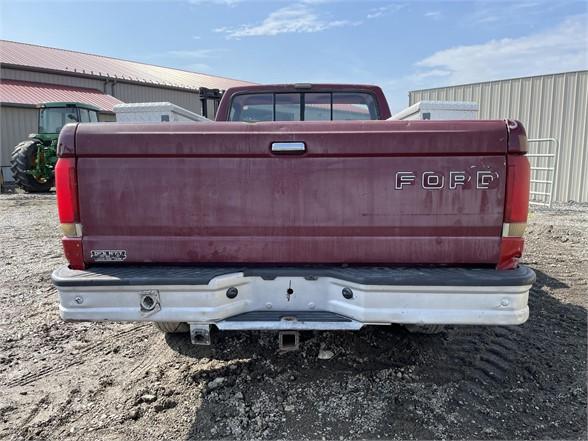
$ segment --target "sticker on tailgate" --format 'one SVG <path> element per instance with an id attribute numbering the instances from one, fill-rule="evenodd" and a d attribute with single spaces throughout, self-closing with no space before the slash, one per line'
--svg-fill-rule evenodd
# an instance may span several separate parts
<path id="1" fill-rule="evenodd" d="M 90 255 L 93 260 L 100 262 L 104 262 L 123 261 L 127 258 L 127 250 L 91 250 Z"/>

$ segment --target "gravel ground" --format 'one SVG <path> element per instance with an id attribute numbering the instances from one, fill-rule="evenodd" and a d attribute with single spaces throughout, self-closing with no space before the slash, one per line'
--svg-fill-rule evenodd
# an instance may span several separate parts
<path id="1" fill-rule="evenodd" d="M 531 318 L 520 327 L 451 327 L 439 335 L 413 335 L 398 326 L 369 328 L 355 333 L 324 332 L 303 334 L 300 352 L 278 353 L 276 335 L 256 332 L 220 334 L 214 348 L 193 347 L 184 336 L 165 336 L 146 324 L 94 323 L 65 323 L 58 317 L 57 294 L 50 281 L 51 270 L 65 262 L 61 254 L 54 195 L 0 195 L 0 439 L 53 439 L 116 440 L 171 439 L 179 440 L 233 438 L 249 439 L 587 439 L 586 409 L 588 205 L 567 205 L 532 213 L 527 239 L 528 247 L 525 260 L 539 275 L 530 297 Z M 332 352 L 332 359 L 317 358 L 320 350 Z"/>

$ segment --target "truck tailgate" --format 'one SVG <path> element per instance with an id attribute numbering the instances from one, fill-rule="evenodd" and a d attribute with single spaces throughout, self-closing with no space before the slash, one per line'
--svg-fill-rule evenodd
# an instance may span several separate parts
<path id="1" fill-rule="evenodd" d="M 144 124 L 106 124 L 78 125 L 75 136 L 80 221 L 83 227 L 83 257 L 88 264 L 113 258 L 127 262 L 188 263 L 290 263 L 493 264 L 498 262 L 503 217 L 506 177 L 507 129 L 504 121 L 371 121 L 359 122 Z M 271 153 L 273 142 L 304 142 L 306 151 L 300 154 Z M 125 253 L 103 253 L 114 249 Z"/>

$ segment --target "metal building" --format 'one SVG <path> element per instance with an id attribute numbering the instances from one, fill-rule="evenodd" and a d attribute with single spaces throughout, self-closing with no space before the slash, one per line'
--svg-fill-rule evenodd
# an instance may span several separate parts
<path id="1" fill-rule="evenodd" d="M 558 143 L 557 159 L 549 157 L 555 150 L 555 143 L 544 141 L 530 144 L 530 153 L 539 158 L 529 158 L 536 164 L 533 179 L 539 182 L 535 185 L 537 196 L 553 191 L 553 201 L 567 201 L 588 202 L 588 71 L 579 71 L 477 83 L 413 91 L 409 92 L 409 106 L 424 100 L 474 101 L 480 104 L 479 119 L 496 119 L 509 118 L 521 121 L 526 128 L 529 139 L 539 139 L 554 138 Z M 555 181 L 552 186 L 544 181 L 549 181 L 554 175 L 547 169 L 555 167 Z"/>
<path id="2" fill-rule="evenodd" d="M 38 114 L 37 105 L 44 101 L 77 101 L 96 105 L 103 111 L 102 119 L 112 119 L 112 105 L 123 102 L 170 102 L 199 114 L 213 116 L 222 91 L 230 87 L 251 84 L 243 81 L 90 54 L 4 40 L 0 40 L 0 165 L 5 173 L 9 165 L 12 148 L 29 134 L 36 131 Z"/>

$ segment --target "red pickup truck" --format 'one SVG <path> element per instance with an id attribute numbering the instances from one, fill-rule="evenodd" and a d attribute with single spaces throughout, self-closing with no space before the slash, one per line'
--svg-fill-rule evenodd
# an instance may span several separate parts
<path id="1" fill-rule="evenodd" d="M 211 326 L 224 330 L 277 330 L 290 342 L 299 330 L 355 330 L 367 325 L 519 324 L 528 320 L 528 293 L 535 277 L 532 269 L 519 265 L 528 210 L 529 170 L 525 129 L 517 121 L 393 121 L 382 91 L 376 86 L 295 84 L 230 88 L 222 98 L 215 123 L 79 124 L 65 126 L 59 139 L 56 181 L 59 218 L 64 231 L 63 246 L 69 265 L 53 272 L 53 280 L 59 291 L 61 316 L 67 320 L 155 321 L 163 331 L 190 330 L 194 343 L 208 344 Z"/>

